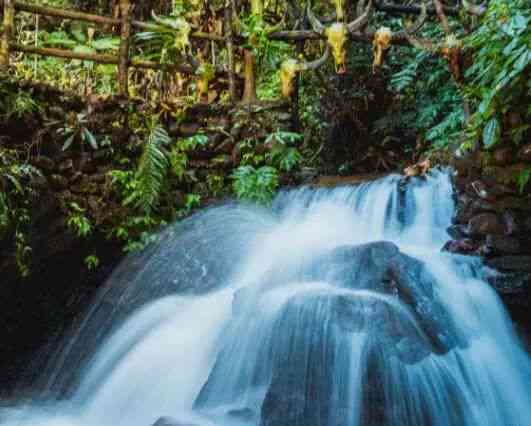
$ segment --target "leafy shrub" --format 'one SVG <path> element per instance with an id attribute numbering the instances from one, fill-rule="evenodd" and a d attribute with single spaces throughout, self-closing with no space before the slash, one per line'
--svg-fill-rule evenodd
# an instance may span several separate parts
<path id="1" fill-rule="evenodd" d="M 248 165 L 237 168 L 233 174 L 233 188 L 238 198 L 264 205 L 268 204 L 272 201 L 279 184 L 278 172 L 275 168 L 268 166 L 263 166 L 258 168 Z"/>
<path id="2" fill-rule="evenodd" d="M 467 45 L 474 53 L 474 62 L 465 75 L 470 82 L 466 93 L 477 105 L 477 110 L 471 118 L 468 134 L 468 143 L 473 142 L 481 138 L 486 148 L 491 148 L 504 139 L 520 144 L 530 127 L 531 111 L 528 106 L 531 96 L 529 81 L 529 72 L 531 61 L 531 9 L 527 0 L 497 0 L 490 2 L 487 14 L 479 28 L 467 38 Z"/>

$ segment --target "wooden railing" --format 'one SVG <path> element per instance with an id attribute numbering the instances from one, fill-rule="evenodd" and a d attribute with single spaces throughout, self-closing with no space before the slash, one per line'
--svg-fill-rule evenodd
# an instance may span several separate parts
<path id="1" fill-rule="evenodd" d="M 187 63 L 177 64 L 163 64 L 152 61 L 130 58 L 132 29 L 153 30 L 161 27 L 155 24 L 132 20 L 132 6 L 130 0 L 120 0 L 119 5 L 120 18 L 116 18 L 81 12 L 25 3 L 13 0 L 0 0 L 0 6 L 3 2 L 3 30 L 0 41 L 0 70 L 6 70 L 9 66 L 11 52 L 20 52 L 61 58 L 82 60 L 105 64 L 114 64 L 118 66 L 118 90 L 120 95 L 128 95 L 128 71 L 129 67 L 160 70 L 166 70 L 189 74 L 195 73 L 194 67 Z M 120 27 L 120 42 L 118 55 L 91 53 L 81 53 L 59 48 L 46 48 L 19 44 L 13 41 L 15 15 L 17 11 L 32 13 L 45 16 L 88 22 L 101 25 Z M 204 39 L 227 44 L 227 49 L 232 55 L 233 49 L 232 35 L 230 31 L 224 36 L 196 31 L 191 34 L 192 38 Z M 228 74 L 232 95 L 235 75 L 233 68 L 229 66 Z M 219 69 L 218 73 L 226 73 Z"/>
<path id="2" fill-rule="evenodd" d="M 105 64 L 113 64 L 118 66 L 118 94 L 128 96 L 128 71 L 129 67 L 172 71 L 188 74 L 194 74 L 196 70 L 190 63 L 163 64 L 152 61 L 131 58 L 131 39 L 133 30 L 156 30 L 160 25 L 132 19 L 132 0 L 119 0 L 119 17 L 117 18 L 76 11 L 36 5 L 13 0 L 0 0 L 0 8 L 3 7 L 3 30 L 0 41 L 0 71 L 8 69 L 11 52 L 21 52 L 31 54 L 89 61 Z M 65 49 L 23 45 L 13 41 L 15 15 L 17 11 L 31 13 L 51 17 L 82 21 L 120 29 L 120 43 L 117 55 L 75 52 Z M 234 59 L 236 44 L 246 41 L 233 34 L 232 25 L 232 0 L 225 0 L 224 21 L 224 35 L 196 31 L 191 33 L 190 37 L 225 44 L 227 52 L 227 65 L 225 69 L 217 68 L 215 74 L 228 76 L 230 98 L 234 103 L 236 95 L 235 83 L 236 77 Z M 267 34 L 270 39 L 297 43 L 307 40 L 323 39 L 325 35 L 316 33 L 311 30 L 278 31 Z M 391 13 L 419 14 L 422 9 L 418 6 L 405 6 L 376 2 L 374 7 L 378 10 Z M 352 42 L 373 43 L 375 32 L 364 32 L 350 35 Z M 404 37 L 393 37 L 392 44 L 410 46 L 410 41 Z M 448 15 L 457 15 L 459 8 L 444 7 L 444 12 Z M 438 12 L 432 6 L 427 10 L 431 16 Z"/>

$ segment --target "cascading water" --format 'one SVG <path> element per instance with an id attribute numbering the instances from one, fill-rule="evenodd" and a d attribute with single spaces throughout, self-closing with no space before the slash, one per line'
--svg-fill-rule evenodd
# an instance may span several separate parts
<path id="1" fill-rule="evenodd" d="M 26 405 L 0 409 L 0 425 L 49 426 L 149 426 L 162 416 L 174 417 L 179 425 L 260 426 L 525 426 L 531 423 L 531 370 L 528 356 L 520 347 L 502 305 L 488 285 L 481 280 L 482 266 L 478 260 L 440 252 L 454 209 L 449 173 L 437 170 L 425 180 L 413 180 L 406 186 L 398 175 L 355 187 L 331 189 L 304 188 L 280 193 L 270 211 L 239 205 L 227 205 L 210 209 L 164 231 L 154 248 L 126 260 L 114 274 L 89 313 L 54 358 L 53 368 L 44 373 L 42 398 Z"/>

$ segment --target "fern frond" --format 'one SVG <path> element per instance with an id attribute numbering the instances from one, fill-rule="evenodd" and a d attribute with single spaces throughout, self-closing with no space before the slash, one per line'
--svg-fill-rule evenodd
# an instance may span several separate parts
<path id="1" fill-rule="evenodd" d="M 160 197 L 169 166 L 169 159 L 164 147 L 170 143 L 171 139 L 165 129 L 160 125 L 154 125 L 150 130 L 139 164 L 136 175 L 138 183 L 136 194 L 136 205 L 148 215 L 157 208 Z"/>

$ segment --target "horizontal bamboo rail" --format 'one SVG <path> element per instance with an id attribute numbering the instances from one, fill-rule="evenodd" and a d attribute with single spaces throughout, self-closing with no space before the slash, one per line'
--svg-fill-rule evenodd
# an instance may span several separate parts
<path id="1" fill-rule="evenodd" d="M 315 32 L 311 30 L 294 30 L 290 31 L 278 31 L 268 34 L 268 39 L 275 40 L 291 41 L 293 42 L 309 40 L 325 40 L 326 36 Z M 372 43 L 375 36 L 375 32 L 368 32 L 364 33 L 360 33 L 348 34 L 351 41 L 363 43 Z M 401 37 L 393 37 L 391 44 L 401 46 L 412 46 L 405 36 Z"/>
<path id="2" fill-rule="evenodd" d="M 42 56 L 48 56 L 61 58 L 82 60 L 106 64 L 119 65 L 119 59 L 116 55 L 100 54 L 76 53 L 66 49 L 48 48 L 39 48 L 32 46 L 17 44 L 10 44 L 11 50 L 30 54 L 36 54 Z M 172 71 L 188 74 L 195 74 L 195 69 L 193 66 L 184 64 L 170 64 L 160 63 L 153 61 L 142 60 L 133 58 L 129 62 L 129 66 L 137 68 Z M 225 70 L 218 68 L 215 75 L 222 75 L 227 74 Z"/>
<path id="3" fill-rule="evenodd" d="M 386 3 L 382 1 L 377 1 L 375 4 L 375 9 L 379 11 L 390 13 L 405 14 L 420 14 L 422 8 L 417 5 L 405 5 Z M 444 11 L 446 15 L 453 16 L 458 16 L 460 9 L 459 7 L 444 6 Z M 427 13 L 430 15 L 436 15 L 436 10 L 434 6 L 430 5 L 427 9 Z"/>

